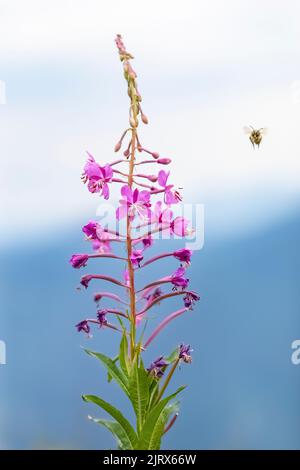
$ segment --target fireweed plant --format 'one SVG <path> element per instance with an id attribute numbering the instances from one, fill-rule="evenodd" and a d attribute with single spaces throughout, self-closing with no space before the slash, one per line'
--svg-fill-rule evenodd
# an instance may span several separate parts
<path id="1" fill-rule="evenodd" d="M 157 153 L 143 147 L 137 132 L 139 119 L 146 125 L 148 120 L 141 107 L 142 99 L 137 87 L 136 74 L 130 62 L 133 57 L 126 49 L 121 36 L 117 35 L 116 42 L 126 81 L 130 100 L 129 125 L 115 146 L 114 151 L 119 152 L 127 137 L 128 142 L 121 158 L 103 165 L 98 164 L 89 153 L 82 178 L 89 191 L 109 200 L 112 186 L 120 190 L 121 197 L 115 215 L 118 225 L 124 218 L 126 229 L 124 233 L 101 226 L 97 221 L 89 221 L 82 229 L 95 252 L 91 254 L 74 254 L 69 261 L 75 269 L 84 267 L 94 259 L 112 258 L 126 266 L 120 280 L 105 274 L 84 274 L 80 282 L 86 289 L 92 281 L 103 281 L 118 286 L 122 294 L 105 291 L 97 292 L 94 296 L 97 308 L 95 318 L 86 318 L 76 325 L 77 330 L 90 336 L 92 328 L 111 328 L 121 338 L 117 354 L 113 359 L 101 353 L 85 350 L 88 354 L 100 361 L 107 370 L 109 381 L 114 380 L 127 396 L 133 407 L 136 418 L 135 426 L 114 406 L 96 395 L 84 395 L 83 399 L 104 409 L 114 420 L 89 418 L 106 427 L 115 436 L 119 449 L 160 449 L 162 436 L 171 429 L 178 415 L 178 395 L 185 387 L 181 387 L 167 395 L 167 391 L 174 373 L 181 363 L 191 364 L 191 346 L 181 343 L 170 355 L 153 357 L 153 361 L 145 366 L 142 357 L 145 350 L 150 348 L 161 331 L 176 318 L 192 309 L 199 296 L 188 288 L 189 280 L 186 276 L 186 270 L 190 263 L 192 252 L 185 248 L 146 258 L 147 249 L 152 246 L 155 235 L 162 233 L 169 238 L 176 236 L 183 238 L 193 232 L 189 228 L 189 221 L 182 217 L 173 217 L 172 206 L 181 202 L 181 195 L 169 181 L 169 171 L 162 169 L 171 163 L 171 159 L 162 157 Z M 172 273 L 148 283 L 140 288 L 136 288 L 136 276 L 144 271 L 148 265 L 169 257 L 173 258 L 180 263 Z M 151 308 L 173 297 L 181 298 L 182 306 L 177 310 L 164 317 L 156 328 L 146 337 L 147 315 Z M 124 245 L 124 257 L 113 254 L 112 245 Z M 148 164 L 158 168 L 154 174 L 142 171 Z M 111 308 L 99 308 L 103 298 L 112 302 Z"/>

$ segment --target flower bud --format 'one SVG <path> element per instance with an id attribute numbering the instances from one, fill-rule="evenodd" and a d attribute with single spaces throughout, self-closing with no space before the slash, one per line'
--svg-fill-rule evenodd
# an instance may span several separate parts
<path id="1" fill-rule="evenodd" d="M 160 158 L 159 157 L 159 154 L 156 152 L 152 152 L 152 157 L 156 159 Z"/>
<path id="2" fill-rule="evenodd" d="M 158 178 L 156 175 L 149 175 L 148 174 L 147 179 L 152 182 L 156 182 Z"/>
<path id="3" fill-rule="evenodd" d="M 141 114 L 141 119 L 144 124 L 148 124 L 148 119 L 146 115 L 142 113 Z"/>
<path id="4" fill-rule="evenodd" d="M 168 158 L 159 158 L 158 160 L 157 158 L 157 163 L 164 165 L 166 165 L 170 164 L 172 160 Z"/>
<path id="5" fill-rule="evenodd" d="M 186 263 L 186 264 L 190 264 L 192 253 L 192 251 L 188 249 L 184 248 L 178 250 L 173 253 L 173 256 L 180 261 Z"/>
<path id="6" fill-rule="evenodd" d="M 118 141 L 114 148 L 114 152 L 118 152 L 120 150 L 122 143 L 121 141 Z"/>
<path id="7" fill-rule="evenodd" d="M 95 302 L 99 302 L 102 298 L 102 295 L 97 293 L 95 294 L 94 295 L 94 300 Z"/>
<path id="8" fill-rule="evenodd" d="M 75 328 L 76 326 L 78 332 L 84 331 L 85 333 L 89 334 L 90 332 L 90 327 L 87 320 L 84 320 L 75 325 Z"/>
<path id="9" fill-rule="evenodd" d="M 76 254 L 71 256 L 70 262 L 73 267 L 77 269 L 83 267 L 85 267 L 89 257 L 87 254 Z"/>
<path id="10" fill-rule="evenodd" d="M 127 159 L 129 157 L 130 151 L 131 150 L 127 149 L 123 152 L 123 154 Z"/>

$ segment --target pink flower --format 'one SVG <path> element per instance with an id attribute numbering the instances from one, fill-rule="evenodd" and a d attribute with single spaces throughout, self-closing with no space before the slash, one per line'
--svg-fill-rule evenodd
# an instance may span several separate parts
<path id="1" fill-rule="evenodd" d="M 80 281 L 80 284 L 86 288 L 87 290 L 90 281 L 93 279 L 93 275 L 90 275 L 89 274 L 82 276 L 82 277 Z"/>
<path id="2" fill-rule="evenodd" d="M 100 253 L 110 253 L 112 252 L 110 242 L 111 237 L 110 234 L 101 227 L 102 231 L 98 230 L 97 233 L 97 237 L 93 242 L 93 246 L 94 250 L 96 250 Z"/>
<path id="3" fill-rule="evenodd" d="M 181 200 L 181 199 L 178 192 L 172 192 L 172 187 L 173 189 L 174 185 L 168 185 L 167 182 L 170 172 L 167 172 L 163 170 L 160 170 L 158 176 L 158 181 L 159 185 L 163 187 L 165 190 L 164 197 L 164 201 L 167 205 L 176 204 Z"/>
<path id="4" fill-rule="evenodd" d="M 186 219 L 180 216 L 178 217 L 176 217 L 171 223 L 171 231 L 176 235 L 183 237 L 189 234 L 190 232 L 188 229 L 189 221 Z"/>
<path id="5" fill-rule="evenodd" d="M 153 290 L 153 287 L 150 292 L 150 294 L 147 290 L 146 293 L 142 296 L 149 302 L 147 303 L 153 302 L 153 301 L 161 296 L 162 296 L 163 293 L 159 286 Z"/>
<path id="6" fill-rule="evenodd" d="M 182 344 L 179 347 L 179 360 L 180 358 L 183 362 L 188 363 L 190 364 L 192 361 L 191 351 L 192 352 L 190 345 L 186 345 Z"/>
<path id="7" fill-rule="evenodd" d="M 151 247 L 153 244 L 154 243 L 153 240 L 150 235 L 143 238 L 139 239 L 133 241 L 133 245 L 136 245 L 140 243 L 142 244 L 142 250 L 146 250 L 146 249 Z"/>
<path id="8" fill-rule="evenodd" d="M 85 267 L 89 257 L 87 254 L 75 254 L 74 256 L 73 254 L 69 262 L 71 263 L 73 267 L 79 269 L 77 268 Z"/>
<path id="9" fill-rule="evenodd" d="M 83 234 L 84 232 L 89 239 L 93 239 L 97 238 L 97 227 L 101 227 L 100 226 L 97 222 L 93 221 L 90 221 L 89 223 L 82 228 Z"/>
<path id="10" fill-rule="evenodd" d="M 106 320 L 107 311 L 106 309 L 102 309 L 97 311 L 97 320 L 98 318 L 100 328 L 101 328 L 107 325 L 107 318 Z"/>
<path id="11" fill-rule="evenodd" d="M 152 362 L 147 370 L 149 374 L 150 375 L 155 378 L 158 379 L 160 379 L 163 375 L 165 370 L 168 365 L 168 361 L 167 363 L 161 355 L 159 358 Z"/>
<path id="12" fill-rule="evenodd" d="M 190 264 L 191 257 L 192 255 L 192 251 L 188 249 L 183 248 L 178 250 L 173 253 L 173 256 L 180 261 L 186 263 L 186 264 Z"/>
<path id="13" fill-rule="evenodd" d="M 84 320 L 82 321 L 77 324 L 76 325 L 77 331 L 79 332 L 83 331 L 88 334 L 90 333 L 90 327 L 88 323 L 88 321 Z"/>
<path id="14" fill-rule="evenodd" d="M 106 200 L 109 199 L 109 188 L 108 183 L 112 181 L 113 173 L 111 166 L 107 164 L 102 168 L 95 160 L 93 156 L 88 153 L 89 157 L 87 162 L 84 167 L 83 180 L 86 183 L 88 180 L 88 188 L 91 193 L 100 193 Z"/>
<path id="15" fill-rule="evenodd" d="M 185 307 L 190 308 L 188 309 L 192 310 L 195 303 L 196 302 L 200 300 L 200 298 L 196 292 L 190 291 L 189 293 L 188 291 L 183 299 Z"/>
<path id="16" fill-rule="evenodd" d="M 171 277 L 171 281 L 174 286 L 176 287 L 180 287 L 183 289 L 184 289 L 188 286 L 189 282 L 189 279 L 185 278 L 185 268 L 181 266 L 175 271 Z"/>
<path id="17" fill-rule="evenodd" d="M 94 221 L 91 221 L 81 229 L 87 235 L 88 239 L 92 241 L 93 249 L 99 252 L 104 253 L 111 253 L 110 241 L 109 241 L 112 237 L 101 225 Z"/>
<path id="18" fill-rule="evenodd" d="M 146 237 L 141 240 L 143 247 L 144 250 L 151 247 L 153 245 L 153 241 L 151 237 L 152 236 L 147 236 L 149 237 Z"/>
<path id="19" fill-rule="evenodd" d="M 133 250 L 132 254 L 130 258 L 133 265 L 136 266 L 140 267 L 140 264 L 143 259 L 143 250 Z"/>
<path id="20" fill-rule="evenodd" d="M 127 184 L 121 188 L 121 194 L 124 198 L 119 201 L 121 205 L 117 208 L 116 215 L 117 219 L 120 220 L 128 215 L 132 221 L 136 213 L 140 217 L 145 219 L 149 219 L 151 214 L 150 207 L 150 192 L 144 190 L 140 192 L 138 189 L 132 190 Z"/>
<path id="21" fill-rule="evenodd" d="M 163 208 L 163 204 L 160 200 L 155 204 L 151 219 L 152 223 L 157 223 L 158 225 L 163 224 L 167 224 L 171 223 L 171 220 L 173 216 L 173 212 L 168 207 L 164 209 Z"/>

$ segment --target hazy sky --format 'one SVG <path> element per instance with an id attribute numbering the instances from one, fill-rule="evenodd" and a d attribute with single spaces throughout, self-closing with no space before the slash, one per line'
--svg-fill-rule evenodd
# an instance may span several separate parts
<path id="1" fill-rule="evenodd" d="M 6 83 L 6 105 L 0 105 L 1 158 L 2 180 L 1 184 L 2 236 L 11 238 L 19 233 L 38 233 L 59 223 L 63 230 L 77 217 L 93 218 L 98 199 L 89 195 L 79 180 L 87 149 L 103 164 L 113 158 L 113 146 L 127 123 L 128 102 L 121 68 L 113 41 L 116 33 L 122 33 L 128 49 L 136 58 L 134 62 L 145 111 L 151 123 L 140 130 L 144 145 L 174 159 L 173 178 L 176 185 L 184 187 L 187 201 L 211 204 L 214 224 L 218 229 L 228 225 L 236 227 L 259 223 L 267 217 L 274 217 L 299 204 L 300 160 L 299 124 L 300 120 L 299 26 L 300 4 L 297 0 L 262 0 L 150 1 L 43 1 L 0 0 L 0 79 Z M 241 129 L 249 124 L 270 129 L 259 151 L 254 151 Z"/>

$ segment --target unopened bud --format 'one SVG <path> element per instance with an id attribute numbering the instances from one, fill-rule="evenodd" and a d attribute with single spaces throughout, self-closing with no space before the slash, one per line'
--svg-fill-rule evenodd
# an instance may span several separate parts
<path id="1" fill-rule="evenodd" d="M 147 178 L 149 180 L 152 182 L 156 182 L 158 178 L 156 175 L 148 175 Z"/>
<path id="2" fill-rule="evenodd" d="M 160 158 L 159 157 L 159 154 L 156 152 L 152 152 L 152 157 L 156 159 Z"/>
<path id="3" fill-rule="evenodd" d="M 120 150 L 122 143 L 121 141 L 118 141 L 114 148 L 114 151 L 117 152 Z"/>
<path id="4" fill-rule="evenodd" d="M 95 302 L 99 302 L 101 300 L 102 296 L 102 295 L 97 293 L 95 294 L 94 295 L 94 300 Z"/>
<path id="5" fill-rule="evenodd" d="M 164 165 L 166 165 L 170 164 L 172 160 L 168 158 L 159 158 L 157 161 L 157 163 Z"/>
<path id="6" fill-rule="evenodd" d="M 123 154 L 127 159 L 130 153 L 130 150 L 128 149 L 126 149 L 123 153 Z"/>
<path id="7" fill-rule="evenodd" d="M 144 124 L 148 124 L 148 119 L 146 115 L 142 113 L 141 114 L 141 119 Z"/>

